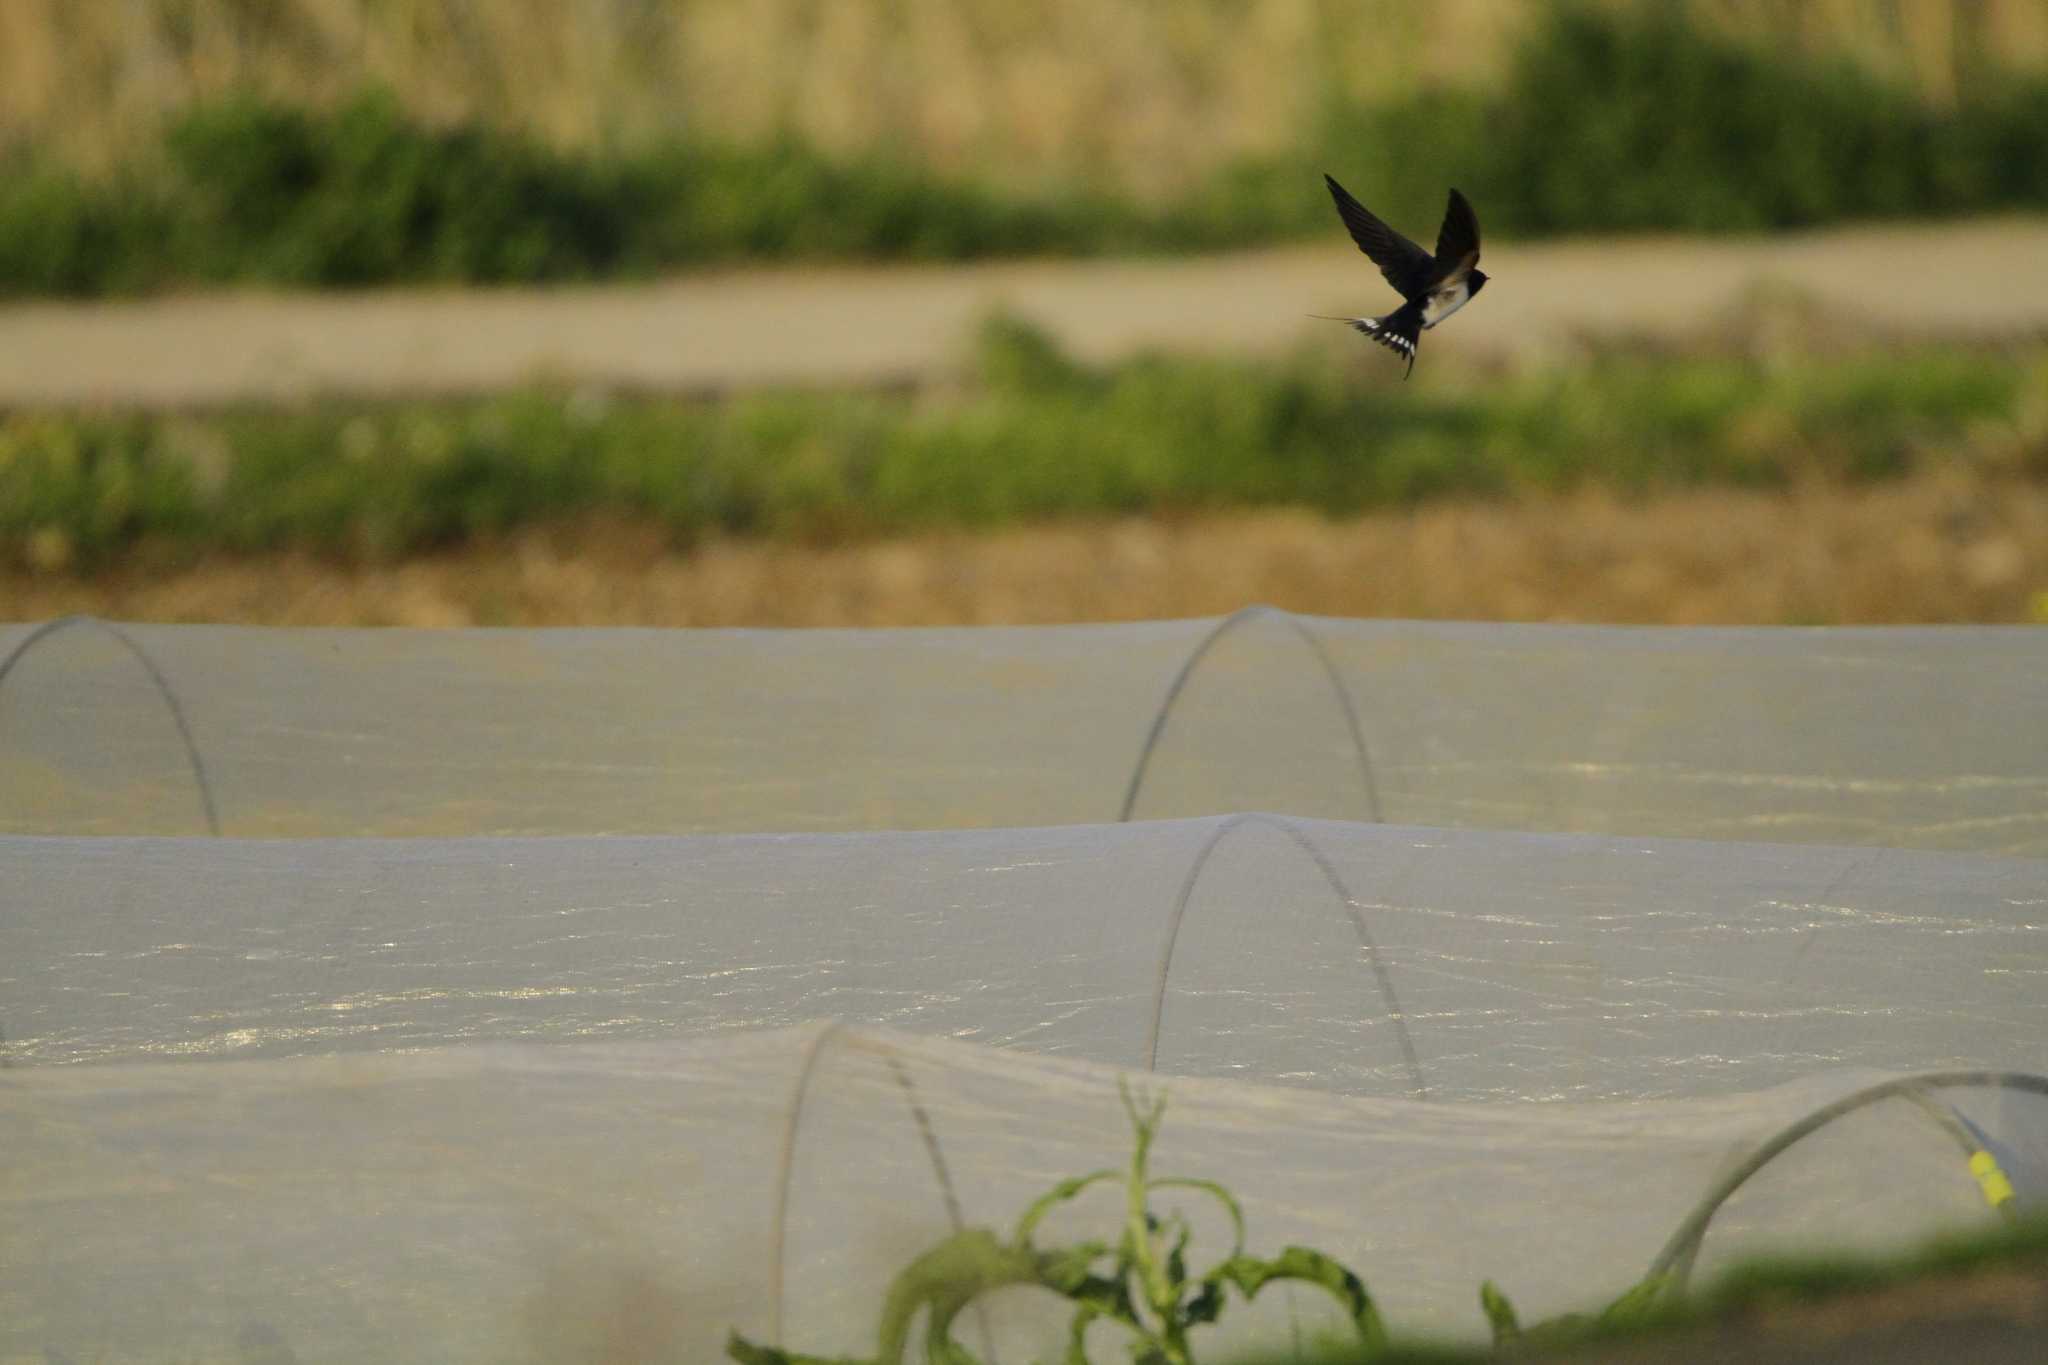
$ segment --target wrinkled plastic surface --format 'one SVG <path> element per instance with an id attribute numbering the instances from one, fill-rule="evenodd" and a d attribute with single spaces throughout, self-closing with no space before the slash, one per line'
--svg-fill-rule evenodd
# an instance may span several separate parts
<path id="1" fill-rule="evenodd" d="M 366 631 L 76 624 L 0 629 L 0 831 L 304 836 L 799 831 L 1047 825 L 1272 810 L 1313 817 L 1428 825 L 1879 845 L 2048 855 L 2048 633 L 2024 628 L 1696 629 L 1339 621 L 1253 610 L 1225 620 L 1066 627 L 892 631 Z"/>
<path id="2" fill-rule="evenodd" d="M 52 1345 L 74 1359 L 234 1360 L 237 1341 L 282 1342 L 299 1361 L 714 1359 L 730 1326 L 809 1350 L 866 1352 L 888 1278 L 959 1223 L 1008 1231 L 1023 1206 L 1058 1179 L 1127 1161 L 1129 1132 L 1110 1070 L 966 1045 L 815 1026 L 672 1043 L 460 1048 L 412 1054 L 202 1064 L 19 1069 L 1 1074 L 0 1353 L 27 1354 Z M 1258 1251 L 1306 1242 L 1354 1265 L 1398 1327 L 1468 1337 L 1483 1334 L 1476 1285 L 1491 1276 L 1531 1315 L 1594 1306 L 1632 1285 L 1731 1157 L 1875 1076 L 1830 1075 L 1744 1096 L 1617 1105 L 1453 1105 L 1355 1099 L 1229 1082 L 1173 1080 L 1155 1170 L 1221 1180 L 1243 1201 Z M 1730 1200 L 1708 1234 L 1700 1274 L 1739 1254 L 1820 1246 L 1894 1247 L 1935 1231 L 1988 1226 L 1991 1217 L 1949 1136 L 1906 1102 L 1887 1099 L 1810 1137 Z M 2040 1188 L 2043 1100 L 1965 1089 L 1944 1097 Z M 1064 1320 L 1046 1295 L 1016 1292 L 993 1303 L 986 1327 L 1001 1359 L 1045 1358 Z M 1280 1293 L 1226 1319 L 1223 1343 L 1335 1326 L 1312 1295 Z M 1121 1208 L 1107 1190 L 1047 1221 L 1041 1242 L 1115 1236 Z M 1162 1196 L 1197 1219 L 1196 1260 L 1224 1254 L 1221 1221 L 1192 1193 Z"/>
<path id="3" fill-rule="evenodd" d="M 1494 1278 L 1529 1318 L 1596 1306 L 1633 1285 L 1728 1172 L 1827 1106 L 1900 1072 L 2048 1071 L 2048 632 L 2020 630 L 1646 630 L 1324 621 L 1256 610 L 1217 622 L 919 632 L 289 631 L 71 623 L 0 631 L 0 1361 L 713 1360 L 730 1328 L 805 1350 L 864 1353 L 892 1273 L 960 1225 L 1003 1229 L 1052 1182 L 1127 1159 L 1121 1078 L 1170 1091 L 1157 1171 L 1220 1180 L 1245 1201 L 1254 1251 L 1306 1242 L 1359 1269 L 1398 1331 L 1481 1336 L 1477 1284 Z M 2048 1100 L 1977 1078 L 1856 1108 L 1768 1160 L 1713 1217 L 1698 1274 L 1755 1251 L 1881 1251 L 1992 1219 L 1969 1163 L 1991 1153 L 2027 1208 L 2048 1203 Z M 1005 1362 L 1057 1355 L 1064 1318 L 1041 1293 L 998 1294 L 966 1323 L 969 1345 Z M 1226 1316 L 1222 1344 L 1310 1340 L 1337 1324 L 1313 1294 L 1277 1291 Z M 1042 1240 L 1116 1236 L 1115 1199 L 1105 1192 L 1049 1219 Z M 1224 1251 L 1217 1214 L 1188 1194 L 1198 1262 Z"/>
<path id="4" fill-rule="evenodd" d="M 517 1040 L 654 1039 L 831 1017 L 1180 1075 L 1230 1076 L 1351 1093 L 1466 1100 L 1682 1097 L 1769 1086 L 1832 1067 L 2040 1066 L 2048 1025 L 2048 863 L 1884 850 L 1407 829 L 1257 816 L 1120 825 L 916 834 L 438 841 L 0 839 L 0 1025 L 19 1063 L 300 1055 Z"/>

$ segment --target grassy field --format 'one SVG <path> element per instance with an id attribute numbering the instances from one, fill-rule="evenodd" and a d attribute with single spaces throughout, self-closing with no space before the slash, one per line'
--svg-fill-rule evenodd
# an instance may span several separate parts
<path id="1" fill-rule="evenodd" d="M 1303 510 L 1061 523 L 974 533 L 945 532 L 828 546 L 717 538 L 679 552 L 649 523 L 594 522 L 520 534 L 391 564 L 345 564 L 301 553 L 213 557 L 176 569 L 131 566 L 86 576 L 0 569 L 0 602 L 11 619 L 46 619 L 78 611 L 124 619 L 295 625 L 883 626 L 1065 622 L 1223 614 L 1254 601 L 1326 615 L 1660 623 L 2048 622 L 2048 487 L 1952 468 L 1859 487 L 1815 482 L 1780 491 L 1701 489 L 1631 499 L 1596 489 L 1561 498 L 1437 502 L 1420 508 L 1333 519 Z"/>
<path id="2" fill-rule="evenodd" d="M 1617 345 L 1572 368 L 1506 372 L 1441 364 L 1409 383 L 1390 366 L 1361 371 L 1348 351 L 1320 347 L 1277 360 L 1148 356 L 1096 367 L 1073 361 L 1040 331 L 1000 318 L 985 325 L 966 386 L 893 393 L 778 391 L 703 402 L 539 390 L 464 402 L 333 403 L 198 415 L 24 411 L 0 415 L 0 559 L 49 572 L 179 562 L 209 553 L 299 551 L 345 560 L 385 560 L 595 517 L 645 522 L 679 548 L 713 535 L 839 541 L 943 528 L 986 528 L 1057 519 L 1289 506 L 1342 515 L 1454 496 L 1556 494 L 1593 486 L 1630 494 L 1702 485 L 1786 487 L 1806 479 L 1854 483 L 1949 467 L 2038 479 L 2048 458 L 2048 348 L 1870 347 L 1839 356 L 1651 355 Z"/>
<path id="3" fill-rule="evenodd" d="M 794 132 L 837 154 L 891 146 L 936 169 L 993 171 L 1025 182 L 1103 174 L 1148 191 L 1188 186 L 1236 156 L 1279 151 L 1306 136 L 1330 96 L 1404 98 L 1427 88 L 1492 82 L 1536 7 L 1477 1 L 1188 0 L 1172 5 L 1103 5 L 1084 0 L 962 0 L 937 7 L 863 0 L 371 0 L 141 0 L 80 6 L 73 0 L 11 0 L 0 8 L 0 145 L 36 145 L 80 164 L 115 165 L 154 143 L 164 113 L 245 90 L 330 106 L 369 83 L 391 87 L 407 109 L 436 124 L 471 122 L 532 133 L 551 147 L 591 149 L 657 143 L 683 128 L 748 142 Z M 1840 58 L 1939 104 L 1955 100 L 1994 62 L 2048 70 L 2048 13 L 2032 0 L 1676 0 L 1675 7 L 1706 28 L 1803 63 Z"/>
<path id="4" fill-rule="evenodd" d="M 471 99 L 449 115 L 429 109 L 420 84 L 368 59 L 396 14 L 430 60 L 436 80 L 515 39 L 495 25 L 518 6 L 392 5 L 375 10 L 306 1 L 296 10 L 130 7 L 157 20 L 131 26 L 122 57 L 76 55 L 79 71 L 111 67 L 144 90 L 153 71 L 184 92 L 137 115 L 100 164 L 25 107 L 73 46 L 112 42 L 89 17 L 35 26 L 36 4 L 0 12 L 0 49 L 33 66 L 0 112 L 0 294 L 124 293 L 219 281 L 336 286 L 413 280 L 492 281 L 611 277 L 741 258 L 911 258 L 1186 250 L 1271 241 L 1334 230 L 1319 172 L 1331 169 L 1393 222 L 1432 219 L 1448 179 L 1474 197 L 1490 232 L 1749 231 L 1856 219 L 1945 216 L 2048 206 L 2048 69 L 2021 8 L 1992 2 L 1894 6 L 1885 21 L 1814 23 L 1827 8 L 1549 4 L 1519 23 L 1477 20 L 1469 7 L 1255 6 L 1290 51 L 1259 56 L 1261 28 L 1214 6 L 1109 9 L 1088 23 L 1050 4 L 1037 17 L 1088 31 L 1090 63 L 1072 67 L 1113 83 L 1103 100 L 1080 100 L 1027 150 L 1018 118 L 963 151 L 856 106 L 813 120 L 794 99 L 758 128 L 737 96 L 695 116 L 687 105 L 718 81 L 681 79 L 666 119 L 636 134 L 565 139 Z M 926 37 L 918 23 L 848 4 L 791 26 L 742 26 L 777 46 L 808 50 L 806 99 L 844 67 L 887 115 L 886 88 Z M 717 6 L 623 10 L 591 0 L 564 52 L 611 41 L 652 62 L 673 41 L 699 61 L 717 44 L 662 27 L 703 21 Z M 974 24 L 941 6 L 990 63 L 1022 62 L 1033 109 L 1061 108 L 1059 75 L 1031 64 L 1031 19 Z M 1286 74 L 1277 127 L 1229 117 L 1232 81 L 1263 87 Z M 582 71 L 582 100 L 608 128 L 625 118 L 632 82 L 602 83 L 603 62 Z M 350 32 L 360 52 L 301 84 L 258 73 L 325 55 Z M 1388 66 L 1389 55 L 1441 47 L 1462 55 L 1442 82 Z M 995 70 L 959 90 L 955 121 L 987 117 L 1006 87 Z M 1161 89 L 1186 106 L 1150 118 L 1142 109 Z M 1115 68 L 1129 54 L 1171 69 L 1132 76 Z M 1117 32 L 1146 14 L 1164 30 Z M 1850 37 L 1889 34 L 1872 54 Z M 499 54 L 516 71 L 541 59 Z"/>

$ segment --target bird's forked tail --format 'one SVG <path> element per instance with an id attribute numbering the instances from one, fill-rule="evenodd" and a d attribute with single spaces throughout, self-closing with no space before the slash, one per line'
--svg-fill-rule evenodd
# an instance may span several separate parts
<path id="1" fill-rule="evenodd" d="M 1333 317 L 1328 315 L 1309 315 L 1314 317 L 1345 322 L 1356 330 L 1406 359 L 1405 380 L 1412 372 L 1417 353 L 1422 321 L 1420 310 L 1412 305 L 1405 305 L 1392 313 L 1378 318 Z"/>

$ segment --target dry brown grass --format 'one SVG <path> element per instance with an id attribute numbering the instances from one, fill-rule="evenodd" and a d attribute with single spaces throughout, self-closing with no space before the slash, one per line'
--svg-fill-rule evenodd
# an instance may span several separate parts
<path id="1" fill-rule="evenodd" d="M 7 0 L 0 4 L 0 146 L 27 142 L 97 165 L 149 141 L 164 110 L 241 86 L 295 99 L 330 100 L 371 81 L 389 84 L 411 108 L 433 119 L 477 118 L 533 130 L 561 146 L 635 141 L 681 125 L 742 139 L 792 129 L 834 148 L 894 146 L 944 168 L 978 167 L 1017 181 L 1104 171 L 1138 187 L 1168 187 L 1234 153 L 1273 147 L 1298 135 L 1326 88 L 1362 96 L 1402 94 L 1432 80 L 1484 80 L 1533 6 L 1481 0 L 1191 0 L 1146 4 L 1074 0 L 952 0 L 262 0 Z M 1684 0 L 1699 17 L 1785 51 L 1844 52 L 1944 99 L 1987 52 L 2010 64 L 2048 66 L 2048 7 L 2035 0 Z"/>
<path id="2" fill-rule="evenodd" d="M 1259 600 L 1306 612 L 1353 616 L 1690 623 L 2006 622 L 2048 618 L 2048 486 L 1946 472 L 1873 487 L 1814 486 L 1784 493 L 1697 491 L 1632 504 L 1598 492 L 1561 500 L 1446 504 L 1343 521 L 1284 511 L 1168 522 L 1134 521 L 1037 527 L 984 536 L 940 535 L 830 548 L 736 542 L 671 554 L 650 531 L 613 526 L 526 537 L 492 551 L 448 555 L 383 567 L 342 568 L 298 556 L 216 563 L 173 574 L 133 571 L 90 581 L 0 575 L 0 618 L 35 619 L 79 611 L 129 619 L 280 624 L 873 626 L 1129 619 L 1216 614 Z"/>

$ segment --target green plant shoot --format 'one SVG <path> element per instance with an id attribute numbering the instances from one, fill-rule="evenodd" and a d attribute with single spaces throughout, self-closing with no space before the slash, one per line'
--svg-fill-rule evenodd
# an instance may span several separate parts
<path id="1" fill-rule="evenodd" d="M 894 1280 L 884 1302 L 875 1355 L 865 1358 L 808 1356 L 750 1342 L 735 1332 L 727 1353 L 741 1365 L 904 1365 L 918 1319 L 924 1322 L 922 1358 L 927 1365 L 980 1365 L 979 1359 L 953 1337 L 952 1326 L 977 1297 L 1009 1285 L 1035 1285 L 1072 1303 L 1065 1365 L 1089 1365 L 1085 1342 L 1091 1326 L 1106 1322 L 1123 1329 L 1134 1365 L 1194 1365 L 1191 1332 L 1220 1318 L 1234 1290 L 1247 1301 L 1274 1282 L 1295 1281 L 1322 1288 L 1341 1305 L 1368 1357 L 1386 1350 L 1387 1335 L 1377 1309 L 1358 1276 L 1323 1253 L 1295 1245 L 1266 1260 L 1246 1253 L 1243 1209 L 1223 1186 L 1207 1179 L 1150 1175 L 1150 1154 L 1165 1110 L 1165 1097 L 1142 1098 L 1119 1086 L 1136 1138 L 1127 1170 L 1104 1169 L 1061 1182 L 1028 1206 L 1008 1241 L 985 1228 L 962 1229 L 911 1262 Z M 1039 1223 L 1055 1208 L 1121 1175 L 1125 1194 L 1121 1232 L 1114 1244 L 1093 1240 L 1048 1249 L 1035 1243 Z M 1158 1213 L 1152 1199 L 1162 1190 L 1189 1190 L 1217 1201 L 1233 1228 L 1231 1254 L 1203 1272 L 1190 1273 L 1187 1256 L 1194 1229 L 1178 1210 Z"/>

